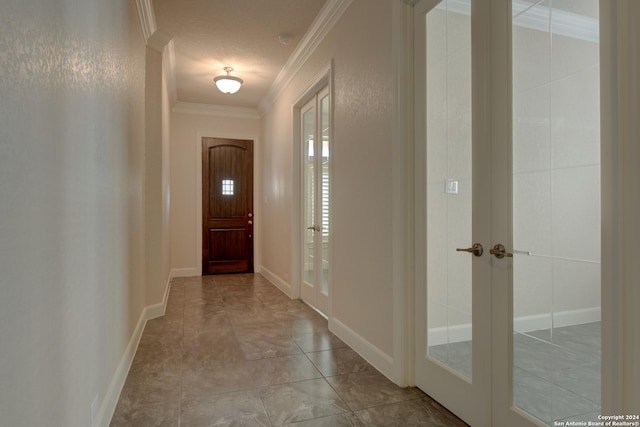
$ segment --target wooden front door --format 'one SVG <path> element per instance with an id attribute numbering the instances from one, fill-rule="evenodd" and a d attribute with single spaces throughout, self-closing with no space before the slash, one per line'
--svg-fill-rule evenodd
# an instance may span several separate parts
<path id="1" fill-rule="evenodd" d="M 202 138 L 203 182 L 203 248 L 202 255 L 203 275 L 209 274 L 253 272 L 253 141 L 215 138 Z"/>

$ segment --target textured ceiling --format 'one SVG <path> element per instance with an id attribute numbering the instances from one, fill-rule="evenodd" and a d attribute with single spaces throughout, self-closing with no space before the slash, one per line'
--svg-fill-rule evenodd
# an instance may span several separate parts
<path id="1" fill-rule="evenodd" d="M 178 102 L 185 102 L 242 107 L 257 107 L 266 94 L 277 76 L 324 4 L 326 0 L 154 0 L 153 5 L 158 29 L 173 36 L 175 51 L 175 73 Z M 225 95 L 219 92 L 213 82 L 213 77 L 224 74 L 224 66 L 234 67 L 232 75 L 242 78 L 244 83 L 240 91 L 233 95 Z M 282 46 L 277 37 L 283 33 L 291 36 L 291 43 Z"/>

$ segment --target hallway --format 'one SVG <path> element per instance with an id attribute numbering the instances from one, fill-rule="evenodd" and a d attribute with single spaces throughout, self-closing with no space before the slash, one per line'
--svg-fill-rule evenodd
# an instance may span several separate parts
<path id="1" fill-rule="evenodd" d="M 466 425 L 416 388 L 401 389 L 383 376 L 328 330 L 326 320 L 300 301 L 291 300 L 260 275 L 228 275 L 173 279 L 165 316 L 148 321 L 110 426 L 208 426 L 212 425 L 275 426 L 289 425 L 310 426 L 462 426 Z"/>

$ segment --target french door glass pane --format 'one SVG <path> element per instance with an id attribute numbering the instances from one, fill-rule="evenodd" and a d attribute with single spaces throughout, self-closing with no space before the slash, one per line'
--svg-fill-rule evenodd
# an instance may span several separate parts
<path id="1" fill-rule="evenodd" d="M 472 245 L 471 116 L 471 32 L 470 0 L 444 0 L 426 15 L 427 79 L 427 282 L 427 354 L 461 375 L 470 379 L 472 375 L 472 255 L 464 252 L 457 252 L 455 248 L 466 248 Z"/>
<path id="2" fill-rule="evenodd" d="M 600 138 L 598 15 L 599 0 L 512 0 L 513 72 L 513 314 L 513 404 L 549 425 L 557 421 L 596 421 L 600 410 Z"/>
<path id="3" fill-rule="evenodd" d="M 315 224 L 315 146 L 314 134 L 315 130 L 315 108 L 310 108 L 303 113 L 302 120 L 303 149 L 304 155 L 303 167 L 304 191 L 304 216 L 306 226 L 304 236 L 304 280 L 311 285 L 315 285 L 315 271 L 314 267 L 315 257 L 315 230 L 312 228 Z"/>
<path id="4" fill-rule="evenodd" d="M 329 264 L 328 252 L 329 242 L 329 154 L 330 145 L 329 143 L 330 127 L 329 118 L 329 96 L 326 95 L 320 99 L 320 127 L 321 139 L 320 141 L 322 154 L 321 159 L 322 182 L 321 180 L 321 222 L 322 231 L 321 235 L 322 243 L 322 255 L 321 259 L 322 265 L 321 270 L 322 274 L 321 281 L 321 290 L 324 294 L 328 294 L 328 284 L 329 276 L 328 274 Z"/>

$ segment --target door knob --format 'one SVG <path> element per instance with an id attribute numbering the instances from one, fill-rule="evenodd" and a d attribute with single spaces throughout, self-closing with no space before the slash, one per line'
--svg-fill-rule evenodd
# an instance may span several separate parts
<path id="1" fill-rule="evenodd" d="M 479 257 L 483 254 L 483 247 L 482 245 L 478 243 L 474 243 L 472 247 L 468 248 L 457 248 L 456 251 L 461 252 L 468 252 L 473 254 L 474 256 Z"/>
<path id="2" fill-rule="evenodd" d="M 497 244 L 490 250 L 490 254 L 494 255 L 496 258 L 501 259 L 505 257 L 513 257 L 513 254 L 511 253 L 506 252 L 506 248 L 501 244 Z"/>
<path id="3" fill-rule="evenodd" d="M 251 214 L 250 212 L 248 215 L 249 218 L 252 218 L 253 216 L 252 212 Z"/>

